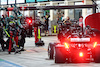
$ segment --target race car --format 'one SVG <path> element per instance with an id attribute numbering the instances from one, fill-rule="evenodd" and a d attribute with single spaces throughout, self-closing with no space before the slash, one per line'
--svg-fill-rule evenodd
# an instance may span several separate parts
<path id="1" fill-rule="evenodd" d="M 72 23 L 68 22 L 66 24 L 60 23 L 58 23 L 59 29 L 59 33 L 57 35 L 59 41 L 63 41 L 62 40 L 70 35 L 72 35 L 74 33 L 80 32 L 78 33 L 82 32 L 82 27 L 79 26 L 76 22 L 77 21 L 73 22 L 70 22 Z"/>
<path id="2" fill-rule="evenodd" d="M 93 28 L 91 32 L 90 30 L 91 35 L 89 34 L 87 34 L 86 30 L 84 35 L 83 32 L 81 32 L 73 33 L 64 38 L 63 42 L 57 43 L 49 43 L 48 49 L 48 53 L 49 59 L 55 59 L 55 63 L 59 63 L 72 62 L 90 62 L 92 61 L 100 63 L 100 50 L 99 50 L 100 48 L 99 37 L 95 35 L 98 35 L 100 32 L 98 33 L 94 33 L 99 31 L 96 30 L 94 29 Z"/>

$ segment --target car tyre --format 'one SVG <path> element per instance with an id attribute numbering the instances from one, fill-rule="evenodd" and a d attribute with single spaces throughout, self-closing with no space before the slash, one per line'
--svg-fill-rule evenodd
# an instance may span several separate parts
<path id="1" fill-rule="evenodd" d="M 62 48 L 60 47 L 55 47 L 55 63 L 65 63 L 66 62 L 66 58 L 62 52 L 61 51 Z"/>
<path id="2" fill-rule="evenodd" d="M 100 46 L 96 46 L 98 47 L 95 47 L 94 52 L 94 62 L 96 63 L 100 63 Z"/>
<path id="3" fill-rule="evenodd" d="M 49 59 L 53 59 L 54 57 L 54 44 L 50 43 L 49 42 L 48 49 L 48 53 Z"/>

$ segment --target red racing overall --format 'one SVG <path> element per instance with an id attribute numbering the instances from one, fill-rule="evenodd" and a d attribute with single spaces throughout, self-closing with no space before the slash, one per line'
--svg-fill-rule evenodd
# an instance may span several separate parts
<path id="1" fill-rule="evenodd" d="M 15 42 L 18 47 L 18 32 L 16 27 L 15 26 L 14 21 L 13 24 L 10 25 L 9 28 L 10 37 L 9 46 L 8 52 L 10 53 L 11 51 L 11 49 L 13 45 L 13 41 L 15 41 Z"/>

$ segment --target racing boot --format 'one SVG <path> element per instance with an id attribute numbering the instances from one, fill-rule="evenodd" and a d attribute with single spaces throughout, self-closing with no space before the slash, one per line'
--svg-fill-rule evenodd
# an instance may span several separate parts
<path id="1" fill-rule="evenodd" d="M 5 51 L 4 44 L 1 44 L 2 50 Z"/>
<path id="2" fill-rule="evenodd" d="M 11 54 L 10 50 L 9 52 L 8 50 L 8 54 Z"/>

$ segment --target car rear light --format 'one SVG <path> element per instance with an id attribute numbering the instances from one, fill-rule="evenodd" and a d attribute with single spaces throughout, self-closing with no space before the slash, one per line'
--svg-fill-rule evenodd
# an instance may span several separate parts
<path id="1" fill-rule="evenodd" d="M 68 50 L 69 46 L 68 43 L 64 43 L 65 48 L 67 48 Z"/>
<path id="2" fill-rule="evenodd" d="M 97 42 L 94 42 L 93 47 L 95 48 L 97 46 Z"/>
<path id="3" fill-rule="evenodd" d="M 83 55 L 83 52 L 80 52 L 79 55 L 81 57 L 83 57 L 84 53 Z"/>
<path id="4" fill-rule="evenodd" d="M 81 57 L 83 57 L 83 52 L 80 52 L 79 55 Z"/>

